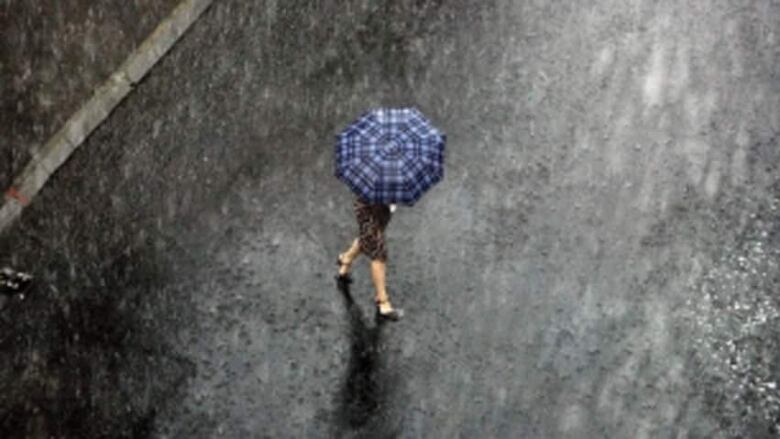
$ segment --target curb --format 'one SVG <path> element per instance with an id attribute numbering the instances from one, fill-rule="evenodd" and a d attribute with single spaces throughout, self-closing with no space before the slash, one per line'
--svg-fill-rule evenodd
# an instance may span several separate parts
<path id="1" fill-rule="evenodd" d="M 12 186 L 5 191 L 5 200 L 0 210 L 0 235 L 21 215 L 24 208 L 29 205 L 54 172 L 67 161 L 70 156 L 131 92 L 133 88 L 171 48 L 213 2 L 215 0 L 183 0 L 172 12 L 170 16 L 163 20 L 144 42 L 135 49 L 106 82 L 97 88 L 91 98 L 72 114 L 61 129 L 48 139 L 42 148 L 34 153 L 32 158 L 21 173 L 14 178 Z"/>

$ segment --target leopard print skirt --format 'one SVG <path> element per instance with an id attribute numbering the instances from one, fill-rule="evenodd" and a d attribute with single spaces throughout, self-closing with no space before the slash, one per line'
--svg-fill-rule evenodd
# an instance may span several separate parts
<path id="1" fill-rule="evenodd" d="M 366 204 L 358 197 L 356 197 L 353 204 L 356 217 L 359 228 L 359 245 L 361 252 L 373 260 L 387 261 L 387 250 L 384 238 L 384 232 L 391 217 L 389 206 L 382 204 Z"/>

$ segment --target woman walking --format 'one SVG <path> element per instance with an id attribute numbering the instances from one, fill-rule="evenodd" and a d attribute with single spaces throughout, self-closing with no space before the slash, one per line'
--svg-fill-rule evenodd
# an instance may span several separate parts
<path id="1" fill-rule="evenodd" d="M 359 228 L 359 236 L 353 240 L 351 245 L 346 252 L 339 254 L 338 259 L 339 271 L 336 279 L 341 283 L 351 283 L 352 281 L 349 270 L 354 260 L 362 253 L 370 259 L 370 268 L 375 290 L 375 299 L 377 310 L 377 315 L 382 318 L 395 321 L 399 320 L 403 315 L 403 311 L 393 307 L 388 297 L 385 280 L 386 274 L 387 250 L 384 237 L 384 232 L 390 220 L 395 205 L 376 204 L 369 204 L 356 197 L 353 203 L 354 210 Z"/>
<path id="2" fill-rule="evenodd" d="M 359 229 L 359 237 L 353 240 L 347 251 L 338 255 L 339 272 L 336 277 L 340 284 L 351 282 L 349 270 L 353 261 L 362 253 L 371 260 L 371 272 L 375 289 L 375 298 L 378 317 L 399 321 L 403 312 L 393 307 L 389 299 L 385 283 L 387 254 L 384 232 L 397 202 L 412 206 L 426 191 L 443 178 L 444 148 L 446 139 L 416 108 L 380 108 L 365 113 L 338 135 L 335 153 L 335 176 L 347 184 L 357 197 L 354 202 L 354 209 Z"/>

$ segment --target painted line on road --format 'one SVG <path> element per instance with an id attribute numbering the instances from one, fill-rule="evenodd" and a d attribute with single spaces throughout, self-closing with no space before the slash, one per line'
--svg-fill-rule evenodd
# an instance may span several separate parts
<path id="1" fill-rule="evenodd" d="M 0 211 L 0 235 L 21 215 L 24 208 L 29 205 L 51 176 L 111 113 L 129 94 L 133 88 L 171 48 L 213 2 L 215 0 L 183 0 L 157 27 L 141 45 L 136 48 L 104 84 L 97 88 L 91 98 L 68 119 L 62 128 L 49 139 L 40 150 L 33 153 L 33 157 L 20 174 L 15 177 L 10 188 L 6 188 L 4 201 Z"/>

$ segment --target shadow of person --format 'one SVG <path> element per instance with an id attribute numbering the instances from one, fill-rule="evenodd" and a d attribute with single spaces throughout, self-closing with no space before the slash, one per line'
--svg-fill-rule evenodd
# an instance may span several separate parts
<path id="1" fill-rule="evenodd" d="M 340 420 L 347 426 L 353 428 L 359 428 L 363 426 L 380 412 L 383 405 L 383 394 L 382 381 L 380 375 L 380 342 L 382 325 L 378 324 L 369 328 L 362 312 L 355 302 L 350 292 L 348 284 L 340 282 L 338 286 L 340 291 L 344 297 L 349 323 L 350 355 L 344 387 L 341 395 Z"/>

